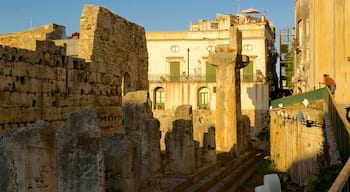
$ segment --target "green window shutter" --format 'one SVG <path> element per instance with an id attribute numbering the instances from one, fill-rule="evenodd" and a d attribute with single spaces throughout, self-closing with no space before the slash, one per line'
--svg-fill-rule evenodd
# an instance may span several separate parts
<path id="1" fill-rule="evenodd" d="M 215 83 L 216 81 L 216 66 L 212 65 L 207 62 L 206 63 L 206 81 L 210 83 Z"/>
<path id="2" fill-rule="evenodd" d="M 179 82 L 180 78 L 180 62 L 170 62 L 170 81 L 173 82 Z"/>
<path id="3" fill-rule="evenodd" d="M 243 82 L 253 82 L 253 70 L 254 66 L 253 61 L 249 61 L 251 62 L 247 65 L 249 66 L 244 67 L 243 70 Z"/>
<path id="4" fill-rule="evenodd" d="M 164 109 L 165 107 L 165 96 L 164 89 L 162 88 L 158 88 L 156 91 L 155 107 L 155 109 Z"/>

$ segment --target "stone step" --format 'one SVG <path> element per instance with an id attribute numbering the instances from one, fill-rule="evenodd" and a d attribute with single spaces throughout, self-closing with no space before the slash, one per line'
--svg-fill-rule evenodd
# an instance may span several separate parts
<path id="1" fill-rule="evenodd" d="M 247 152 L 235 158 L 218 169 L 209 174 L 205 177 L 189 187 L 184 190 L 186 192 L 199 192 L 206 191 L 222 181 L 236 169 L 246 162 L 252 155 L 255 155 L 251 152 Z"/>
<path id="2" fill-rule="evenodd" d="M 234 170 L 228 175 L 226 177 L 206 191 L 209 192 L 230 192 L 237 191 L 240 186 L 253 174 L 257 167 L 260 161 L 263 159 L 261 154 L 258 154 L 251 156 L 238 167 Z"/>
<path id="3" fill-rule="evenodd" d="M 243 154 L 228 161 L 226 159 L 221 161 L 216 164 L 209 163 L 204 165 L 193 174 L 189 175 L 164 175 L 162 182 L 162 192 L 192 192 L 215 191 L 227 191 L 227 189 L 233 189 L 237 188 L 244 183 L 249 176 L 254 172 L 257 164 L 259 164 L 255 162 L 259 159 L 254 151 L 248 151 Z"/>
<path id="4" fill-rule="evenodd" d="M 176 175 L 163 175 L 162 186 L 162 191 L 165 192 L 182 192 L 187 188 L 188 188 L 201 180 L 208 175 L 216 170 L 217 170 L 217 165 L 212 163 L 209 163 L 205 164 L 194 173 L 190 175 L 180 175 L 182 176 Z"/>

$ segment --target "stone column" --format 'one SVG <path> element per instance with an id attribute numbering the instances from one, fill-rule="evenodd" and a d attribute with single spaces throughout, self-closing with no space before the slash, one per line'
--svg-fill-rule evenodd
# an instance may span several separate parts
<path id="1" fill-rule="evenodd" d="M 117 135 L 109 136 L 104 138 L 104 151 L 105 173 L 105 191 L 137 191 L 138 183 L 136 176 L 137 159 L 136 158 L 136 148 L 135 144 L 130 141 L 124 134 L 115 134 Z"/>
<path id="2" fill-rule="evenodd" d="M 2 137 L 0 137 L 0 191 L 3 192 L 25 191 L 48 192 L 53 192 L 57 191 L 56 164 L 56 152 L 55 131 L 53 128 L 49 127 L 47 123 L 43 121 L 38 121 L 25 128 L 19 128 L 13 129 L 8 132 Z"/>
<path id="3" fill-rule="evenodd" d="M 144 192 L 152 191 L 154 192 L 161 191 L 161 175 L 162 177 L 161 169 L 160 146 L 160 125 L 158 120 L 154 118 L 151 108 L 151 102 L 148 96 L 148 91 L 138 91 L 136 92 L 128 92 L 123 98 L 123 128 L 128 138 L 136 145 L 137 166 L 137 178 L 139 182 L 138 185 L 139 187 L 137 191 L 146 191 Z"/>
<path id="4" fill-rule="evenodd" d="M 98 119 L 95 112 L 88 108 L 84 108 L 79 111 L 70 113 L 64 127 L 57 134 L 57 160 L 58 192 L 69 192 L 73 191 L 80 192 L 88 192 L 86 191 L 100 192 L 104 192 L 104 164 L 103 151 L 101 139 L 101 132 Z"/>
<path id="5" fill-rule="evenodd" d="M 193 126 L 192 105 L 181 105 L 176 108 L 175 116 L 175 120 L 173 123 L 173 127 L 171 131 L 167 133 L 165 138 L 166 150 L 168 165 L 169 172 L 172 174 L 189 174 L 194 172 L 198 167 L 198 153 L 199 147 L 197 142 L 193 140 Z"/>
<path id="6" fill-rule="evenodd" d="M 216 46 L 215 53 L 211 53 L 209 56 L 209 63 L 217 65 L 217 78 L 216 82 L 217 86 L 216 117 L 216 133 L 217 151 L 232 151 L 236 152 L 239 150 L 237 134 L 238 129 L 242 129 L 241 118 L 241 110 L 240 87 L 240 81 L 239 72 L 240 68 L 245 67 L 249 60 L 246 56 L 244 57 L 240 55 L 242 48 L 242 43 L 241 34 L 237 27 L 230 27 L 230 45 L 220 45 Z"/>
<path id="7" fill-rule="evenodd" d="M 204 133 L 203 140 L 203 158 L 205 162 L 209 162 L 214 163 L 216 162 L 216 149 L 215 132 L 215 128 L 214 126 L 210 126 L 207 133 Z"/>

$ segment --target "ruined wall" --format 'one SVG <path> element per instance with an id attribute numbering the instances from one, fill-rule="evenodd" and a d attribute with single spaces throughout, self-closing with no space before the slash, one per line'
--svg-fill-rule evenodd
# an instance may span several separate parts
<path id="1" fill-rule="evenodd" d="M 91 68 L 92 72 L 104 74 L 103 79 L 107 82 L 112 81 L 111 76 L 115 76 L 120 83 L 124 78 L 124 83 L 123 85 L 126 92 L 140 90 L 148 90 L 148 54 L 144 28 L 134 23 L 132 23 L 104 8 L 92 5 L 85 5 L 82 13 L 80 26 L 81 30 L 80 41 L 79 57 L 86 59 L 88 61 L 93 61 Z"/>
<path id="2" fill-rule="evenodd" d="M 36 51 L 4 46 L 0 46 L 0 136 L 6 130 L 17 127 L 22 127 L 39 119 L 47 121 L 56 129 L 62 128 L 64 122 L 67 118 L 68 113 L 84 106 L 92 106 L 101 122 L 102 135 L 108 135 L 120 131 L 122 122 L 122 112 L 121 105 L 123 92 L 143 89 L 148 91 L 147 69 L 148 65 L 146 43 L 143 28 L 120 17 L 103 8 L 97 6 L 85 5 L 83 11 L 81 21 L 80 52 L 89 61 L 79 58 L 66 56 L 66 51 L 64 47 L 56 47 L 52 41 L 36 41 Z"/>
<path id="3" fill-rule="evenodd" d="M 215 119 L 216 115 L 215 111 L 209 110 L 194 110 L 192 111 L 193 119 L 193 139 L 199 141 L 202 148 L 203 144 L 204 133 L 208 132 L 208 128 L 215 125 Z M 161 140 L 160 141 L 160 145 L 162 150 L 165 150 L 165 145 L 164 141 L 165 135 L 167 131 L 171 131 L 173 126 L 173 122 L 175 119 L 175 110 L 154 110 L 153 112 L 155 118 L 159 119 L 160 123 L 160 130 L 162 134 Z"/>
<path id="4" fill-rule="evenodd" d="M 66 27 L 55 24 L 50 23 L 46 25 L 35 28 L 13 33 L 5 34 L 0 34 L 0 45 L 5 45 L 13 47 L 21 48 L 25 49 L 34 50 L 36 49 L 36 40 L 57 39 L 65 39 L 66 37 L 66 33 L 65 28 Z"/>
<path id="5" fill-rule="evenodd" d="M 304 118 L 322 123 L 324 117 L 322 107 L 310 108 L 305 108 L 302 104 L 284 108 L 274 109 L 270 111 L 271 118 L 270 137 L 271 153 L 271 157 L 278 171 L 287 172 L 293 181 L 301 186 L 310 186 L 316 178 L 320 167 L 324 166 L 326 162 L 325 150 L 326 140 L 324 130 L 322 127 L 314 126 L 308 127 L 297 120 L 298 111 L 302 111 Z"/>

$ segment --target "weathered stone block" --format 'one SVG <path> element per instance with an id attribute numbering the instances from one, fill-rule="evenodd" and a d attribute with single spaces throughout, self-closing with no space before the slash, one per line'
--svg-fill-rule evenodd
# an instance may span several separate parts
<path id="1" fill-rule="evenodd" d="M 136 146 L 123 134 L 109 136 L 104 138 L 104 151 L 105 173 L 105 179 L 106 177 L 105 186 L 105 191 L 135 191 L 139 188 L 137 164 Z"/>
<path id="2" fill-rule="evenodd" d="M 159 121 L 153 117 L 152 111 L 150 107 L 150 102 L 147 91 L 138 91 L 136 92 L 130 92 L 125 95 L 123 99 L 123 128 L 126 134 L 131 141 L 135 143 L 137 151 L 138 165 L 140 186 L 143 186 L 137 190 L 139 191 L 160 191 L 161 178 L 160 153 L 160 129 Z"/>
<path id="3" fill-rule="evenodd" d="M 52 192 L 57 191 L 56 164 L 56 151 L 55 132 L 46 122 L 38 121 L 25 128 L 19 128 L 13 129 L 8 132 L 2 137 L 0 137 L 0 171 L 1 175 L 0 180 L 0 191 L 4 192 L 23 191 Z"/>
<path id="4" fill-rule="evenodd" d="M 198 168 L 199 144 L 193 140 L 193 130 L 192 109 L 192 105 L 182 105 L 177 107 L 175 114 L 175 120 L 173 123 L 173 128 L 171 131 L 167 132 L 165 137 L 166 153 L 169 169 L 170 173 L 175 174 L 189 174 L 194 172 Z"/>
<path id="5" fill-rule="evenodd" d="M 208 132 L 206 133 L 204 133 L 203 140 L 203 156 L 204 162 L 210 162 L 215 163 L 216 161 L 216 149 L 215 132 L 215 128 L 216 127 L 212 126 L 208 128 Z"/>
<path id="6" fill-rule="evenodd" d="M 104 164 L 103 151 L 101 137 L 101 133 L 98 120 L 95 112 L 88 108 L 84 108 L 76 112 L 70 113 L 67 121 L 64 127 L 57 134 L 57 155 L 58 169 L 57 173 L 58 177 L 58 192 L 75 191 L 91 191 L 100 192 L 104 191 L 104 169 L 103 162 Z"/>

